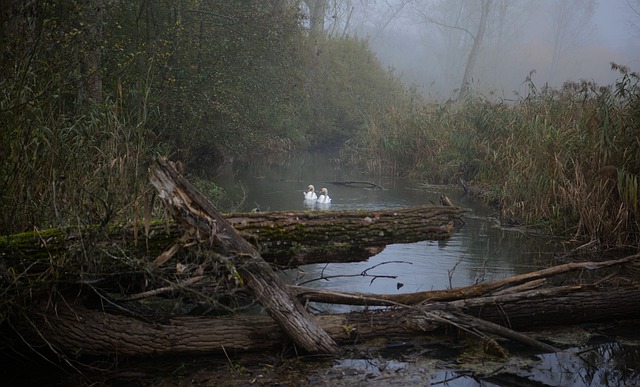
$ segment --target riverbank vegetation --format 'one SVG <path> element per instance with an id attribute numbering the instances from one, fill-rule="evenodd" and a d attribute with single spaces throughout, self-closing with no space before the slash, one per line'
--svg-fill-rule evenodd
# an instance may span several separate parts
<path id="1" fill-rule="evenodd" d="M 400 81 L 376 59 L 363 40 L 346 36 L 332 37 L 310 33 L 304 24 L 308 21 L 297 2 L 119 1 L 112 3 L 50 0 L 25 4 L 15 2 L 2 9 L 2 56 L 0 64 L 0 156 L 1 201 L 0 230 L 2 234 L 66 224 L 104 224 L 136 218 L 147 194 L 146 165 L 157 153 L 182 162 L 189 173 L 210 173 L 223 164 L 261 152 L 287 152 L 340 144 L 366 127 L 362 116 L 408 97 Z"/>
<path id="2" fill-rule="evenodd" d="M 462 101 L 424 101 L 415 90 L 404 87 L 397 76 L 378 61 L 365 40 L 315 30 L 297 2 L 119 2 L 107 7 L 101 2 L 64 2 L 52 0 L 3 9 L 3 52 L 0 83 L 2 206 L 0 230 L 3 234 L 51 226 L 71 224 L 102 224 L 138 218 L 147 200 L 146 163 L 158 153 L 180 161 L 193 173 L 210 173 L 223 164 L 259 153 L 295 151 L 328 146 L 341 146 L 347 159 L 374 173 L 407 175 L 437 183 L 456 183 L 462 178 L 481 188 L 486 199 L 500 205 L 504 216 L 590 240 L 597 239 L 610 244 L 634 244 L 638 238 L 638 186 L 639 76 L 622 65 L 611 65 L 621 75 L 615 85 L 599 85 L 586 81 L 568 82 L 560 89 L 538 88 L 531 73 L 524 83 L 528 90 L 513 102 L 471 93 Z"/>
<path id="3" fill-rule="evenodd" d="M 356 162 L 366 165 L 371 172 L 407 174 L 436 183 L 458 183 L 462 179 L 482 187 L 479 191 L 486 199 L 499 207 L 503 216 L 576 237 L 580 240 L 596 240 L 608 245 L 637 245 L 639 227 L 638 188 L 640 132 L 640 77 L 625 67 L 612 63 L 612 70 L 620 73 L 620 79 L 612 86 L 601 86 L 587 81 L 567 82 L 561 89 L 537 88 L 530 75 L 526 80 L 528 92 L 515 101 L 497 101 L 481 96 L 473 96 L 463 101 L 424 105 L 419 111 L 394 109 L 371 116 L 367 128 L 352 144 Z"/>

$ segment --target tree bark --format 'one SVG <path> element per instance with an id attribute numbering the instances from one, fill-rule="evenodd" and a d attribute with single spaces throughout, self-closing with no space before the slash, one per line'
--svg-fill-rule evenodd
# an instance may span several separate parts
<path id="1" fill-rule="evenodd" d="M 294 266 L 305 264 L 327 262 L 348 262 L 365 260 L 381 251 L 386 245 L 394 243 L 409 243 L 427 240 L 441 240 L 449 238 L 454 230 L 454 222 L 465 210 L 438 206 L 423 206 L 414 208 L 373 211 L 301 211 L 293 212 L 236 214 L 227 216 L 228 221 L 249 240 L 253 242 L 266 259 L 279 265 Z"/>
<path id="2" fill-rule="evenodd" d="M 139 356 L 254 351 L 270 349 L 285 344 L 287 335 L 273 319 L 263 316 L 252 316 L 227 318 L 179 317 L 165 323 L 145 322 L 133 318 L 85 308 L 71 300 L 59 300 L 34 318 L 34 326 L 39 327 L 39 332 L 25 339 L 43 341 L 67 354 L 102 356 L 106 355 Z M 449 324 L 439 317 L 447 318 L 446 314 L 433 313 L 440 311 L 450 311 L 452 307 L 464 314 L 512 329 L 529 330 L 557 325 L 640 318 L 640 288 L 618 289 L 597 291 L 581 290 L 576 292 L 520 299 L 516 301 L 504 301 L 490 305 L 472 302 L 468 305 L 445 303 L 431 303 L 419 306 L 319 316 L 317 320 L 322 328 L 335 340 L 342 343 L 352 342 L 379 336 L 424 334 L 433 332 Z"/>
<path id="3" fill-rule="evenodd" d="M 244 238 L 252 243 L 266 261 L 288 267 L 317 263 L 364 261 L 382 250 L 386 245 L 396 243 L 412 243 L 425 240 L 447 240 L 454 231 L 454 224 L 464 211 L 464 209 L 429 205 L 418 207 L 401 209 L 370 211 L 361 210 L 351 211 L 293 211 L 227 214 L 223 216 Z M 25 258 L 29 264 L 40 257 L 49 258 L 75 248 L 82 239 L 83 230 L 69 228 L 41 230 L 33 233 L 11 235 L 0 239 L 0 254 L 9 259 L 14 256 Z M 180 240 L 185 230 L 174 222 L 146 222 L 146 233 L 135 232 L 143 226 L 128 225 L 112 228 L 109 235 L 92 243 L 117 244 L 128 250 L 135 250 L 138 255 L 152 260 L 175 244 L 184 245 Z"/>
<path id="4" fill-rule="evenodd" d="M 165 158 L 158 158 L 150 167 L 150 180 L 158 192 L 161 199 L 173 215 L 174 219 L 188 230 L 192 228 L 201 240 L 207 241 L 212 249 L 221 254 L 229 255 L 232 262 L 242 279 L 252 291 L 257 300 L 267 312 L 295 342 L 307 351 L 332 354 L 337 352 L 336 342 L 324 331 L 296 298 L 286 285 L 271 269 L 256 250 L 239 234 L 229 222 L 225 220 L 208 200 L 203 196 L 185 179 L 177 171 Z"/>
<path id="5" fill-rule="evenodd" d="M 82 101 L 87 98 L 94 103 L 98 104 L 102 102 L 102 77 L 101 73 L 102 61 L 102 55 L 103 35 L 102 28 L 104 7 L 103 0 L 84 0 L 82 9 L 87 30 L 84 53 L 85 57 L 83 62 L 85 75 L 85 83 L 79 89 L 79 100 Z"/>

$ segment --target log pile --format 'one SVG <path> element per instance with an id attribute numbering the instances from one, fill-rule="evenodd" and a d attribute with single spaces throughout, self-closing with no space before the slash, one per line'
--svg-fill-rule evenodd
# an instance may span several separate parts
<path id="1" fill-rule="evenodd" d="M 626 318 L 640 318 L 640 286 L 614 287 L 601 283 L 550 285 L 550 278 L 591 270 L 632 267 L 638 263 L 638 255 L 599 262 L 571 263 L 509 278 L 456 289 L 396 295 L 385 295 L 337 292 L 287 285 L 275 274 L 264 258 L 270 256 L 273 262 L 292 265 L 327 260 L 344 260 L 350 253 L 362 259 L 386 244 L 448 237 L 453 230 L 453 223 L 464 211 L 448 206 L 429 206 L 413 209 L 373 212 L 300 212 L 241 214 L 223 217 L 166 159 L 159 158 L 150 168 L 150 180 L 160 198 L 175 220 L 172 225 L 146 223 L 145 241 L 135 248 L 127 248 L 128 254 L 145 253 L 145 259 L 114 259 L 111 267 L 117 269 L 117 277 L 88 266 L 85 262 L 74 268 L 75 281 L 69 281 L 69 257 L 62 254 L 75 248 L 87 256 L 87 247 L 72 232 L 52 232 L 46 237 L 38 235 L 39 246 L 16 242 L 21 238 L 7 238 L 0 244 L 2 279 L 5 293 L 31 297 L 36 306 L 26 320 L 30 324 L 19 326 L 20 336 L 31 342 L 43 343 L 62 354 L 103 356 L 117 354 L 127 356 L 261 350 L 288 343 L 308 352 L 336 355 L 340 344 L 382 335 L 399 334 L 410 335 L 427 333 L 451 326 L 481 335 L 489 341 L 498 336 L 521 342 L 543 351 L 556 351 L 554 347 L 516 331 L 554 324 L 570 324 Z M 143 313 L 140 306 L 149 307 L 144 301 L 156 300 L 163 305 L 205 295 L 220 304 L 224 291 L 256 300 L 267 315 L 229 315 L 221 317 L 205 313 Z M 23 278 L 62 278 L 73 285 L 55 292 L 38 293 L 33 285 L 28 292 L 14 291 Z M 366 311 L 337 315 L 314 315 L 305 306 L 310 302 L 373 306 Z M 121 249 L 132 241 L 130 230 L 122 229 Z"/>

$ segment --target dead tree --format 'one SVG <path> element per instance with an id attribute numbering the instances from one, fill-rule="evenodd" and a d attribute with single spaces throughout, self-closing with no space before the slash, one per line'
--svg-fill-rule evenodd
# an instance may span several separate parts
<path id="1" fill-rule="evenodd" d="M 272 270 L 259 254 L 214 207 L 207 199 L 203 196 L 164 158 L 158 158 L 150 167 L 150 181 L 158 192 L 160 198 L 172 214 L 175 220 L 182 225 L 202 243 L 206 243 L 219 254 L 223 254 L 233 263 L 239 275 L 251 290 L 256 298 L 267 312 L 292 339 L 296 343 L 307 351 L 333 354 L 337 352 L 337 346 L 333 339 L 322 329 L 314 318 L 295 297 L 285 284 Z"/>

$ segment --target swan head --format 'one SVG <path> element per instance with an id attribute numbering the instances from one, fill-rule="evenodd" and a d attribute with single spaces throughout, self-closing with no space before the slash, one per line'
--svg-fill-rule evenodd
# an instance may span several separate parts
<path id="1" fill-rule="evenodd" d="M 309 185 L 307 189 L 307 192 L 314 192 L 315 190 L 315 189 L 313 185 Z"/>
<path id="2" fill-rule="evenodd" d="M 324 186 L 321 190 L 321 194 L 323 194 L 327 196 L 328 196 L 328 192 L 327 188 L 324 188 Z"/>

